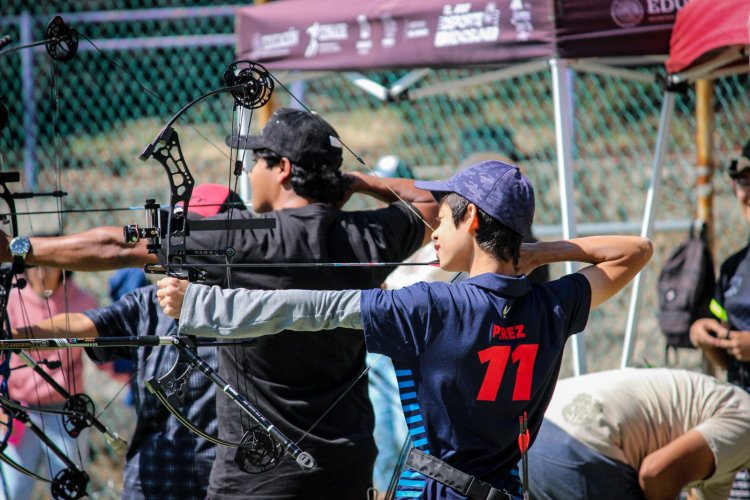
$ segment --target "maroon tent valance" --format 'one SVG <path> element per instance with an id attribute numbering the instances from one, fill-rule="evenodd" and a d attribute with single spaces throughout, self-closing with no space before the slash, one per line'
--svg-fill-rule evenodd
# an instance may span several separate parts
<path id="1" fill-rule="evenodd" d="M 490 0 L 459 1 L 439 0 L 285 0 L 239 9 L 237 15 L 238 57 L 262 63 L 271 69 L 300 70 L 328 70 L 409 67 L 442 67 L 508 63 L 557 55 L 575 57 L 666 54 L 671 26 L 677 9 L 685 0 Z"/>

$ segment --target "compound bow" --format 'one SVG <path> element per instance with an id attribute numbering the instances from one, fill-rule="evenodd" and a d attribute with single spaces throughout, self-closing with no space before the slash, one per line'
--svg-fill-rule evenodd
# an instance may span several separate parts
<path id="1" fill-rule="evenodd" d="M 127 442 L 116 433 L 111 431 L 96 417 L 94 403 L 87 394 L 72 394 L 47 373 L 36 360 L 24 352 L 18 352 L 19 358 L 51 387 L 63 397 L 65 402 L 61 410 L 24 407 L 12 399 L 8 392 L 8 380 L 12 369 L 10 365 L 12 351 L 4 351 L 0 356 L 0 409 L 3 413 L 3 422 L 6 426 L 6 433 L 0 441 L 0 460 L 22 473 L 40 481 L 50 483 L 52 495 L 56 498 L 69 499 L 85 496 L 89 478 L 85 471 L 74 463 L 45 433 L 30 417 L 29 412 L 47 413 L 60 415 L 63 427 L 70 437 L 77 438 L 86 427 L 93 427 L 104 434 L 107 442 L 118 454 L 123 454 L 127 447 Z M 11 459 L 4 453 L 12 430 L 13 418 L 26 426 L 64 463 L 66 468 L 57 473 L 54 478 L 45 478 Z M 1 51 L 1 55 L 44 44 L 51 61 L 66 62 L 75 58 L 78 47 L 78 33 L 64 23 L 61 17 L 57 16 L 47 25 L 43 40 Z M 20 181 L 19 172 L 1 172 L 0 177 L 0 197 L 8 207 L 8 214 L 3 214 L 2 221 L 11 225 L 11 237 L 18 236 L 18 222 L 15 200 L 37 197 L 51 197 L 59 199 L 68 194 L 60 190 L 47 193 L 13 192 L 7 184 Z M 26 281 L 18 276 L 25 270 L 22 261 L 0 265 L 0 318 L 3 338 L 12 339 L 12 333 L 7 308 L 12 289 L 26 287 Z M 5 118 L 0 128 L 7 124 L 7 110 L 1 113 Z M 52 367 L 56 363 L 46 362 Z"/>

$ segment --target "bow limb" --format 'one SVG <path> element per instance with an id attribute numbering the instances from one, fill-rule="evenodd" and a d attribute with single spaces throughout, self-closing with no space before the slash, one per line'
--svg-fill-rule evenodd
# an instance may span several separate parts
<path id="1" fill-rule="evenodd" d="M 66 467 L 57 473 L 53 479 L 46 478 L 34 472 L 13 460 L 4 453 L 8 441 L 6 437 L 1 444 L 0 451 L 0 460 L 12 467 L 19 472 L 34 479 L 50 484 L 53 497 L 57 499 L 76 499 L 87 495 L 86 491 L 89 480 L 89 476 L 72 461 L 45 433 L 38 425 L 33 422 L 25 408 L 4 396 L 0 396 L 0 403 L 5 410 L 8 419 L 6 423 L 8 436 L 11 432 L 13 419 L 23 424 L 28 428 L 63 462 Z"/>
<path id="2" fill-rule="evenodd" d="M 175 337 L 174 345 L 183 360 L 185 359 L 189 367 L 181 371 L 179 367 L 182 363 L 178 360 L 168 373 L 157 379 L 153 377 L 145 382 L 146 386 L 179 421 L 194 433 L 215 444 L 238 448 L 238 459 L 251 468 L 248 472 L 260 472 L 271 469 L 277 465 L 283 453 L 289 454 L 303 470 L 312 470 L 316 464 L 312 456 L 302 450 L 276 427 L 243 396 L 239 393 L 210 366 L 202 359 L 185 338 Z M 194 368 L 198 369 L 242 409 L 263 432 L 247 431 L 240 443 L 226 441 L 208 434 L 195 426 L 175 408 L 174 403 L 182 401 L 189 376 Z"/>

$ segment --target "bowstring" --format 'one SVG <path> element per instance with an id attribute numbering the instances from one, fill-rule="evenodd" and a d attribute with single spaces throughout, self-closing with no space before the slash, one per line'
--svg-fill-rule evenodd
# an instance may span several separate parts
<path id="1" fill-rule="evenodd" d="M 124 73 L 129 76 L 131 81 L 133 82 L 146 92 L 147 95 L 163 106 L 170 114 L 174 115 L 173 111 L 168 108 L 166 100 L 161 97 L 158 93 L 144 84 L 129 70 L 124 66 L 119 64 L 96 45 L 93 41 L 80 31 L 76 30 L 81 37 L 88 41 L 95 50 L 111 64 Z M 197 134 L 225 157 L 232 158 L 228 154 L 207 136 L 197 129 L 194 125 L 187 123 Z M 184 119 L 181 115 L 180 119 Z"/>
<path id="2" fill-rule="evenodd" d="M 244 106 L 238 105 L 236 102 L 232 109 L 231 120 L 231 135 L 234 135 L 234 130 L 235 124 L 239 123 L 238 132 L 238 136 L 241 131 L 244 121 L 246 112 L 249 113 L 247 121 L 247 134 L 249 134 L 254 113 L 254 109 L 247 110 Z M 254 379 L 254 372 L 250 366 L 247 370 L 249 377 L 240 377 L 240 371 L 235 369 L 235 383 L 237 387 L 242 387 L 243 394 L 249 395 L 249 390 L 252 389 L 252 398 L 256 407 L 258 403 L 258 398 L 257 389 Z M 246 150 L 241 150 L 230 147 L 230 162 L 228 176 L 228 186 L 231 192 L 232 176 L 232 167 L 238 162 L 242 162 L 244 167 Z M 240 420 L 240 426 L 242 435 L 239 441 L 241 442 L 246 432 L 245 423 L 245 414 L 238 405 L 237 410 Z M 226 233 L 227 246 L 230 240 L 230 226 L 233 215 L 234 206 L 230 204 Z M 241 351 L 236 344 L 232 346 L 232 355 L 235 360 L 235 365 L 244 367 L 244 363 L 240 363 L 240 359 L 238 355 Z M 232 289 L 232 267 L 227 266 L 226 271 L 228 288 Z M 239 180 L 239 176 L 234 178 L 234 187 L 235 193 L 237 188 Z M 229 264 L 230 257 L 225 254 L 225 263 Z M 246 175 L 243 168 L 240 175 Z M 252 425 L 252 421 L 248 420 L 250 428 Z M 231 158 L 234 157 L 234 164 Z M 242 358 L 244 361 L 244 354 Z"/>

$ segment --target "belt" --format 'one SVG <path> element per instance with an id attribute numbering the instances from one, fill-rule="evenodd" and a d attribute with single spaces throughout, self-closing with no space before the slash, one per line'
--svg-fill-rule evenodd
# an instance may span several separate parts
<path id="1" fill-rule="evenodd" d="M 512 496 L 504 490 L 500 490 L 473 476 L 459 470 L 440 459 L 427 454 L 417 448 L 412 448 L 406 462 L 407 467 L 453 489 L 472 500 L 512 500 Z"/>

